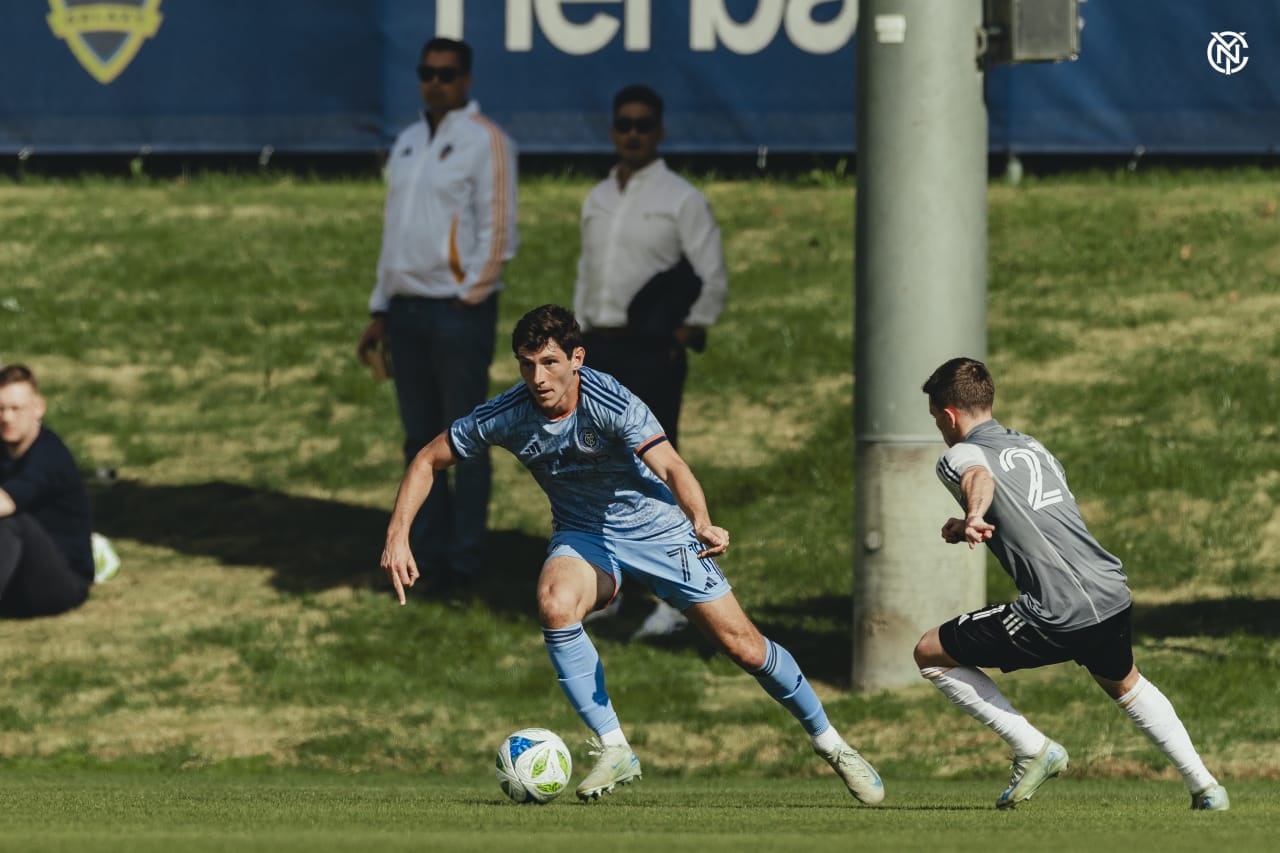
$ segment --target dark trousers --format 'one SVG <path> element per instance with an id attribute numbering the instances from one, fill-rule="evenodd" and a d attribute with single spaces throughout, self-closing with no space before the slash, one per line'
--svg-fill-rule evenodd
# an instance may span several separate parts
<path id="1" fill-rule="evenodd" d="M 452 300 L 394 297 L 389 306 L 387 325 L 399 410 L 405 434 L 404 451 L 406 466 L 430 440 L 488 398 L 490 365 L 494 350 L 498 302 L 496 293 L 478 307 L 458 307 Z M 437 472 L 434 488 L 414 521 L 410 543 L 423 572 L 449 572 L 471 576 L 481 571 L 491 479 L 490 461 L 487 453 L 460 462 L 451 472 Z"/>
<path id="2" fill-rule="evenodd" d="M 641 336 L 620 331 L 590 332 L 584 333 L 585 364 L 593 369 L 612 375 L 648 406 L 662 426 L 672 445 L 678 447 L 678 423 L 688 365 L 686 349 L 670 337 Z"/>
<path id="3" fill-rule="evenodd" d="M 58 614 L 72 609 L 83 603 L 88 597 L 91 579 L 73 571 L 65 556 L 40 523 L 25 513 L 0 518 L 0 617 L 23 618 Z"/>

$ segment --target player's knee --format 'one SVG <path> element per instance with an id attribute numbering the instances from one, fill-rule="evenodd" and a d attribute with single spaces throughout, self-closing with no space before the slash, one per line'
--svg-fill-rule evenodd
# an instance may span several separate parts
<path id="1" fill-rule="evenodd" d="M 563 627 L 581 620 L 582 616 L 577 596 L 562 584 L 548 584 L 539 587 L 537 599 L 540 621 L 544 627 Z"/>
<path id="2" fill-rule="evenodd" d="M 913 657 L 915 662 L 918 667 L 923 668 L 927 665 L 925 661 L 925 656 L 923 648 L 924 641 L 923 637 L 915 646 L 913 652 Z"/>
<path id="3" fill-rule="evenodd" d="M 727 652 L 731 660 L 746 672 L 753 673 L 757 672 L 764 666 L 765 660 L 764 656 L 751 654 L 743 650 Z"/>
<path id="4" fill-rule="evenodd" d="M 761 669 L 764 665 L 766 660 L 764 654 L 754 654 L 750 651 L 744 648 L 728 654 L 736 664 L 747 672 L 754 673 Z"/>
<path id="5" fill-rule="evenodd" d="M 916 665 L 922 669 L 933 666 L 937 663 L 934 657 L 937 651 L 936 632 L 930 630 L 917 643 L 913 651 L 913 655 Z"/>
<path id="6" fill-rule="evenodd" d="M 754 673 L 766 664 L 767 652 L 763 637 L 756 633 L 752 632 L 719 637 L 720 643 L 723 651 L 735 664 L 747 671 Z"/>

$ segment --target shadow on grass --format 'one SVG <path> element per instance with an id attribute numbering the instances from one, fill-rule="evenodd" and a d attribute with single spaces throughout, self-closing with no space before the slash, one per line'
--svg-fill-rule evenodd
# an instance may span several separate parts
<path id="1" fill-rule="evenodd" d="M 92 487 L 96 529 L 107 535 L 170 548 L 180 553 L 212 557 L 229 566 L 268 567 L 274 571 L 273 585 L 282 591 L 300 593 L 337 587 L 384 588 L 385 580 L 377 565 L 388 517 L 387 511 L 334 501 L 286 494 L 223 482 L 180 485 L 157 485 L 122 480 L 110 488 Z M 825 595 L 790 602 L 758 605 L 750 613 L 765 634 L 789 649 L 811 677 L 847 688 L 851 670 L 851 604 L 845 595 Z M 1226 599 L 1134 607 L 1134 633 L 1152 637 L 1217 636 L 1246 633 L 1264 637 L 1280 636 L 1280 599 Z M 489 532 L 489 570 L 479 587 L 466 593 L 496 612 L 532 616 L 537 573 L 546 551 L 546 539 L 510 530 Z M 626 583 L 621 615 L 591 624 L 592 633 L 602 639 L 625 642 L 654 605 L 639 583 Z M 715 650 L 695 629 L 649 640 L 652 645 L 673 650 L 695 648 L 709 657 Z M 412 594 L 432 597 L 430 585 L 421 581 Z"/>
<path id="2" fill-rule="evenodd" d="M 850 600 L 842 596 L 828 595 L 780 604 L 760 605 L 750 613 L 764 634 L 789 649 L 809 677 L 846 689 L 850 687 L 852 663 L 852 610 Z M 1135 635 L 1159 638 L 1206 636 L 1223 637 L 1241 633 L 1262 637 L 1280 637 L 1280 600 L 1232 598 L 1160 605 L 1139 605 L 1134 608 L 1133 624 Z M 673 649 L 696 648 L 708 656 L 715 651 L 695 630 L 677 634 L 648 640 L 656 647 Z"/>
<path id="3" fill-rule="evenodd" d="M 770 604 L 756 607 L 753 616 L 763 634 L 788 649 L 797 660 L 808 677 L 847 689 L 851 686 L 852 658 L 852 604 L 849 597 L 842 595 L 824 595 L 781 604 Z"/>
<path id="4" fill-rule="evenodd" d="M 282 591 L 298 593 L 340 587 L 382 588 L 386 583 L 378 562 L 390 512 L 329 500 L 292 495 L 223 482 L 177 485 L 158 485 L 122 480 L 109 488 L 93 488 L 94 528 L 110 537 L 131 539 L 188 554 L 212 557 L 229 566 L 268 567 L 274 571 L 273 585 Z M 515 531 L 490 531 L 488 544 L 491 569 L 473 595 L 496 609 L 531 613 L 536 570 L 545 556 L 546 540 Z M 430 586 L 420 581 L 413 590 L 417 594 Z"/>
<path id="5" fill-rule="evenodd" d="M 1265 637 L 1280 636 L 1280 599 L 1252 599 L 1236 597 L 1231 598 L 1159 605 L 1135 605 L 1133 612 L 1133 626 L 1136 634 L 1160 638 L 1186 636 L 1212 636 L 1219 637 L 1242 633 Z"/>
<path id="6" fill-rule="evenodd" d="M 758 605 L 749 609 L 748 613 L 762 633 L 791 652 L 808 677 L 846 688 L 851 682 L 851 603 L 846 596 L 828 595 L 777 604 Z M 592 635 L 599 639 L 625 642 L 653 607 L 653 600 L 639 583 L 629 580 L 624 583 L 624 595 L 619 614 L 615 618 L 593 622 L 588 627 Z M 673 651 L 694 650 L 708 658 L 718 653 L 717 648 L 696 629 L 691 626 L 676 633 L 648 638 L 643 642 L 656 648 Z"/>

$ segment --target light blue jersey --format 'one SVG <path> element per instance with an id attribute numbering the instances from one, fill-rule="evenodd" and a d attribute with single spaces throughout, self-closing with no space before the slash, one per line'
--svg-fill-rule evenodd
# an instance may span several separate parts
<path id="1" fill-rule="evenodd" d="M 528 468 L 550 500 L 555 531 L 573 531 L 633 541 L 682 542 L 692 537 L 692 527 L 667 486 L 642 462 L 643 453 L 666 440 L 665 433 L 646 405 L 611 376 L 583 367 L 579 371 L 579 399 L 575 409 L 554 421 L 540 412 L 523 381 L 454 422 L 447 433 L 454 455 L 465 460 L 489 446 L 502 446 L 511 452 Z"/>

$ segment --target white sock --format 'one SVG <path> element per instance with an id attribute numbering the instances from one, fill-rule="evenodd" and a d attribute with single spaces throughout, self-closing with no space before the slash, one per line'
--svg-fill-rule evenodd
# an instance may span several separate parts
<path id="1" fill-rule="evenodd" d="M 829 726 L 824 731 L 811 737 L 814 749 L 822 755 L 830 755 L 840 746 L 844 743 L 843 739 L 835 729 L 834 726 Z"/>
<path id="2" fill-rule="evenodd" d="M 980 670 L 971 667 L 931 668 L 920 669 L 921 674 L 941 690 L 955 705 L 1002 737 L 1009 745 L 1016 756 L 1037 755 L 1047 742 L 1047 738 L 1012 707 L 994 682 Z"/>
<path id="3" fill-rule="evenodd" d="M 1171 703 L 1157 687 L 1140 675 L 1135 687 L 1115 701 L 1150 739 L 1174 764 L 1192 793 L 1197 793 L 1216 783 L 1196 751 L 1186 730 Z"/>
<path id="4" fill-rule="evenodd" d="M 628 742 L 620 727 L 599 735 L 599 739 L 604 746 L 629 746 Z"/>

